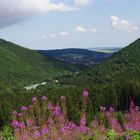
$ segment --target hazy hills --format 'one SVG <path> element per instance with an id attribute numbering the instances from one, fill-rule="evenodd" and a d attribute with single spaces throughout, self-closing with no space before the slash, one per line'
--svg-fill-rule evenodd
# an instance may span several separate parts
<path id="1" fill-rule="evenodd" d="M 111 53 L 117 52 L 123 48 L 121 47 L 99 47 L 101 48 L 97 47 L 99 48 L 90 48 L 88 49 L 94 51 L 98 52 Z"/>
<path id="2" fill-rule="evenodd" d="M 112 53 L 110 53 L 98 52 L 85 49 L 80 49 L 70 48 L 72 49 L 67 49 L 51 50 L 38 50 L 39 53 L 43 54 L 43 55 L 48 57 L 49 56 L 56 59 L 63 61 L 67 63 L 70 63 L 83 66 L 84 67 L 89 66 L 93 66 L 102 62 L 103 62 L 110 57 L 111 57 Z"/>

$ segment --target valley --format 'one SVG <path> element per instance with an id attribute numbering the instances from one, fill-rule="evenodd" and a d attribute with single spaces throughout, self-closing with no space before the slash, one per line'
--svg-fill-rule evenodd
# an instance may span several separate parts
<path id="1" fill-rule="evenodd" d="M 95 66 L 103 62 L 107 59 L 111 57 L 112 55 L 112 53 L 108 53 L 102 52 L 92 51 L 85 49 L 78 49 L 70 48 L 72 49 L 68 49 L 52 50 L 38 50 L 39 53 L 45 56 L 49 56 L 49 57 L 57 59 L 70 64 L 74 64 L 78 66 L 80 67 L 78 68 L 84 68 L 82 69 L 90 67 Z"/>
<path id="2" fill-rule="evenodd" d="M 0 0 L 0 140 L 140 140 L 140 13 L 140 0 Z"/>
<path id="3" fill-rule="evenodd" d="M 112 53 L 108 53 L 98 52 L 80 49 L 75 49 L 56 51 L 51 51 L 49 56 L 46 53 L 46 51 L 42 51 L 30 50 L 4 40 L 0 40 L 0 65 L 1 63 L 0 72 L 0 100 L 0 128 L 11 122 L 11 116 L 10 114 L 12 110 L 19 110 L 22 103 L 28 105 L 33 97 L 41 98 L 43 95 L 47 96 L 48 100 L 52 100 L 54 104 L 60 103 L 59 99 L 63 94 L 67 100 L 67 104 L 68 110 L 67 114 L 68 118 L 78 124 L 81 116 L 81 107 L 82 99 L 81 95 L 82 91 L 87 90 L 89 93 L 89 97 L 87 101 L 86 112 L 87 124 L 91 121 L 94 116 L 98 111 L 100 106 L 106 106 L 107 109 L 111 106 L 117 111 L 116 114 L 121 111 L 122 113 L 129 109 L 130 103 L 130 97 L 134 100 L 136 106 L 140 106 L 139 102 L 140 98 L 140 43 L 140 39 L 137 40 L 124 48 L 116 52 Z M 84 70 L 83 67 L 87 67 Z M 94 64 L 91 62 L 94 61 Z"/>

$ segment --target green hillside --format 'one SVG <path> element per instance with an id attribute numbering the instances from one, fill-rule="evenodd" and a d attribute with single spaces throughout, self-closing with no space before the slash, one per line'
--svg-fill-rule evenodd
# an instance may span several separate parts
<path id="1" fill-rule="evenodd" d="M 125 48 L 121 50 L 117 53 L 114 54 L 112 58 L 107 61 L 99 66 L 94 70 L 93 70 L 88 73 L 89 77 L 92 77 L 92 80 L 95 82 L 110 82 L 114 81 L 115 82 L 117 80 L 121 81 L 128 80 L 140 80 L 140 39 L 137 39 L 137 40 Z"/>
<path id="2" fill-rule="evenodd" d="M 36 83 L 37 82 L 41 82 L 49 78 L 54 78 L 52 77 L 58 76 L 69 73 L 69 72 L 74 71 L 77 69 L 71 65 L 68 65 L 60 61 L 55 60 L 50 58 L 47 58 L 43 56 L 37 52 L 33 50 L 28 49 L 6 41 L 2 39 L 0 39 L 0 88 L 2 88 L 12 86 L 24 86 L 30 84 Z"/>
<path id="3" fill-rule="evenodd" d="M 81 94 L 84 89 L 89 90 L 89 97 L 87 105 L 87 118 L 89 122 L 98 111 L 100 106 L 104 106 L 108 107 L 113 106 L 115 110 L 124 111 L 128 110 L 130 101 L 130 97 L 134 99 L 136 105 L 140 107 L 140 39 L 136 40 L 136 41 L 120 51 L 116 53 L 109 59 L 107 61 L 88 71 L 65 76 L 60 77 L 60 83 L 52 85 L 53 84 L 38 87 L 36 90 L 31 90 L 29 95 L 26 91 L 15 91 L 11 92 L 7 91 L 5 92 L 1 92 L 0 97 L 1 100 L 0 105 L 0 127 L 10 122 L 9 113 L 13 110 L 17 109 L 24 103 L 28 104 L 33 96 L 40 97 L 47 94 L 48 99 L 52 98 L 54 103 L 57 103 L 59 99 L 62 95 L 66 96 L 67 101 L 67 105 L 69 109 L 68 111 L 68 115 L 70 119 L 76 121 L 78 124 L 81 113 L 80 114 L 81 107 Z M 30 83 L 30 77 L 33 79 L 31 76 L 35 76 L 30 73 L 30 75 L 24 75 L 27 77 L 22 76 L 22 78 L 27 79 Z M 45 58 L 37 54 L 33 51 L 37 56 L 42 58 L 46 60 L 43 64 L 47 61 Z M 20 65 L 23 64 L 18 63 L 14 65 L 16 65 L 23 70 Z M 32 62 L 36 67 L 34 60 L 33 58 Z M 11 65 L 12 59 L 11 62 L 5 64 Z M 44 75 L 48 75 L 43 71 Z M 3 76 L 1 71 L 0 75 Z M 4 76 L 3 79 L 7 80 Z M 41 79 L 44 79 L 43 75 Z M 32 58 L 27 59 L 28 55 L 26 58 L 27 60 Z M 5 59 L 10 59 L 6 57 Z M 11 78 L 14 80 L 14 77 Z M 2 56 L 5 57 L 5 55 Z M 29 80 L 28 77 L 29 76 Z"/>
<path id="4" fill-rule="evenodd" d="M 61 83 L 64 84 L 72 85 L 76 85 L 78 89 L 76 89 L 78 93 L 81 93 L 77 90 L 83 89 L 87 89 L 90 93 L 90 101 L 89 106 L 94 106 L 94 108 L 100 106 L 98 105 L 103 105 L 108 106 L 113 105 L 116 109 L 120 110 L 124 110 L 128 109 L 129 105 L 130 98 L 131 96 L 139 107 L 140 103 L 140 39 L 137 39 L 137 40 L 118 52 L 115 53 L 111 58 L 107 60 L 103 63 L 90 70 L 89 71 L 78 74 L 73 78 L 67 76 L 67 77 L 61 79 Z M 68 94 L 72 95 L 69 90 Z"/>
<path id="5" fill-rule="evenodd" d="M 103 63 L 90 70 L 85 73 L 82 73 L 80 74 L 76 77 L 74 79 L 70 78 L 66 79 L 62 80 L 68 83 L 71 83 L 76 82 L 76 84 L 86 84 L 86 85 L 98 83 L 110 83 L 114 82 L 119 83 L 119 82 L 131 80 L 132 81 L 140 81 L 140 39 L 137 39 L 137 40 L 123 49 L 118 52 L 114 53 L 111 58 L 106 61 Z"/>

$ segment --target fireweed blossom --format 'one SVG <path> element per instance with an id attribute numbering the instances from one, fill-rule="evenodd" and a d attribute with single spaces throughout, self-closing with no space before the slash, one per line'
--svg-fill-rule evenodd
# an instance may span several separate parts
<path id="1" fill-rule="evenodd" d="M 69 122 L 68 126 L 70 130 L 75 129 L 77 127 L 75 123 L 71 122 Z"/>
<path id="2" fill-rule="evenodd" d="M 81 117 L 79 130 L 84 133 L 88 131 L 89 129 L 90 128 L 86 127 L 86 121 L 85 114 Z"/>
<path id="3" fill-rule="evenodd" d="M 60 116 L 61 112 L 61 108 L 58 104 L 57 106 L 56 104 L 55 109 L 53 113 L 55 116 Z"/>
<path id="4" fill-rule="evenodd" d="M 22 129 L 26 127 L 25 126 L 24 122 L 19 122 L 18 127 Z"/>
<path id="5" fill-rule="evenodd" d="M 140 109 L 137 105 L 135 108 L 136 113 L 137 112 L 140 110 Z"/>
<path id="6" fill-rule="evenodd" d="M 17 114 L 17 111 L 13 111 L 12 114 L 13 116 L 17 116 L 18 112 Z"/>
<path id="7" fill-rule="evenodd" d="M 95 120 L 92 122 L 92 126 L 95 128 L 98 126 L 98 122 L 99 121 Z"/>
<path id="8" fill-rule="evenodd" d="M 37 97 L 34 97 L 33 96 L 32 101 L 33 104 L 37 102 Z"/>
<path id="9" fill-rule="evenodd" d="M 86 125 L 87 123 L 86 117 L 88 118 L 90 116 L 86 116 L 86 112 L 87 104 L 88 93 L 89 92 L 85 91 L 82 94 L 82 109 L 81 113 L 82 115 L 80 120 L 79 125 L 69 120 L 67 114 L 65 111 L 67 112 L 66 104 L 65 100 L 65 96 L 61 96 L 61 105 L 57 104 L 52 104 L 52 102 L 48 102 L 47 106 L 45 101 L 48 97 L 44 96 L 41 98 L 42 103 L 38 102 L 36 97 L 33 97 L 32 101 L 32 105 L 27 108 L 26 106 L 22 106 L 21 111 L 21 113 L 17 113 L 15 110 L 12 114 L 12 121 L 11 126 L 13 127 L 14 131 L 14 136 L 16 140 L 22 140 L 20 139 L 29 140 L 48 140 L 67 140 L 65 139 L 71 140 L 75 140 L 83 138 L 87 139 L 91 137 L 94 139 L 95 138 L 99 140 L 103 140 L 108 139 L 108 135 L 107 137 L 108 132 L 113 132 L 114 135 L 115 133 L 115 138 L 117 139 L 121 136 L 125 137 L 128 140 L 134 140 L 133 135 L 131 135 L 130 130 L 133 134 L 133 132 L 138 133 L 138 137 L 139 136 L 140 128 L 140 111 L 138 106 L 135 106 L 133 100 L 131 100 L 129 111 L 124 114 L 122 113 L 123 122 L 124 123 L 120 124 L 120 120 L 117 118 L 117 114 L 111 106 L 108 110 L 104 106 L 100 106 L 100 110 L 97 117 L 95 113 L 94 119 L 89 126 Z M 107 128 L 106 125 L 106 121 L 107 123 Z"/>
<path id="10" fill-rule="evenodd" d="M 47 107 L 49 111 L 50 109 L 50 111 L 55 109 L 54 108 L 54 107 L 52 103 L 50 102 L 49 102 Z"/>
<path id="11" fill-rule="evenodd" d="M 42 100 L 45 100 L 43 101 L 47 100 L 47 97 L 46 96 L 42 96 Z"/>
<path id="12" fill-rule="evenodd" d="M 83 116 L 80 121 L 80 125 L 83 126 L 87 125 L 86 124 L 86 120 L 85 116 Z"/>
<path id="13" fill-rule="evenodd" d="M 61 101 L 65 101 L 66 100 L 65 96 L 61 96 Z"/>
<path id="14" fill-rule="evenodd" d="M 42 130 L 42 134 L 47 134 L 49 131 L 47 127 L 44 127 Z"/>
<path id="15" fill-rule="evenodd" d="M 23 117 L 23 114 L 22 113 L 18 113 L 17 116 L 19 117 Z"/>
<path id="16" fill-rule="evenodd" d="M 30 117 L 27 121 L 27 125 L 31 126 L 33 123 L 33 121 Z"/>
<path id="17" fill-rule="evenodd" d="M 102 106 L 100 106 L 100 112 L 105 112 L 106 111 L 106 107 Z"/>
<path id="18" fill-rule="evenodd" d="M 17 128 L 19 126 L 19 122 L 17 120 L 13 120 L 11 124 L 11 125 L 13 128 Z"/>
<path id="19" fill-rule="evenodd" d="M 69 127 L 68 126 L 64 126 L 64 127 L 60 129 L 60 132 L 64 134 L 66 133 L 70 133 L 71 131 Z"/>
<path id="20" fill-rule="evenodd" d="M 26 106 L 22 106 L 21 108 L 21 112 L 22 111 L 24 112 L 28 110 Z"/>
<path id="21" fill-rule="evenodd" d="M 86 97 L 88 97 L 89 94 L 88 91 L 84 90 L 83 92 L 83 96 Z"/>
<path id="22" fill-rule="evenodd" d="M 109 112 L 114 112 L 114 108 L 112 106 L 109 108 Z"/>
<path id="23" fill-rule="evenodd" d="M 106 130 L 104 125 L 102 125 L 100 130 L 101 130 L 102 133 L 106 132 L 104 131 Z"/>
<path id="24" fill-rule="evenodd" d="M 39 131 L 35 131 L 33 135 L 34 138 L 37 139 L 41 137 L 41 133 Z"/>

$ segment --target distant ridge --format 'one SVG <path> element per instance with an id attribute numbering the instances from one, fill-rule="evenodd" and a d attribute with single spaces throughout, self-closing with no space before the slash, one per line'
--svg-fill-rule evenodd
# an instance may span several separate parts
<path id="1" fill-rule="evenodd" d="M 49 50 L 38 50 L 39 53 L 44 55 L 44 56 L 48 57 L 48 56 L 56 59 L 61 60 L 68 63 L 76 64 L 86 66 L 95 65 L 100 63 L 104 61 L 112 55 L 112 53 L 110 53 L 98 52 L 85 49 L 73 48 L 69 48 L 71 49 L 65 49 Z"/>
<path id="2" fill-rule="evenodd" d="M 117 52 L 122 49 L 124 48 L 120 47 L 103 47 L 99 48 L 100 47 L 96 48 L 88 48 L 88 50 L 90 50 L 98 52 L 111 53 Z"/>

